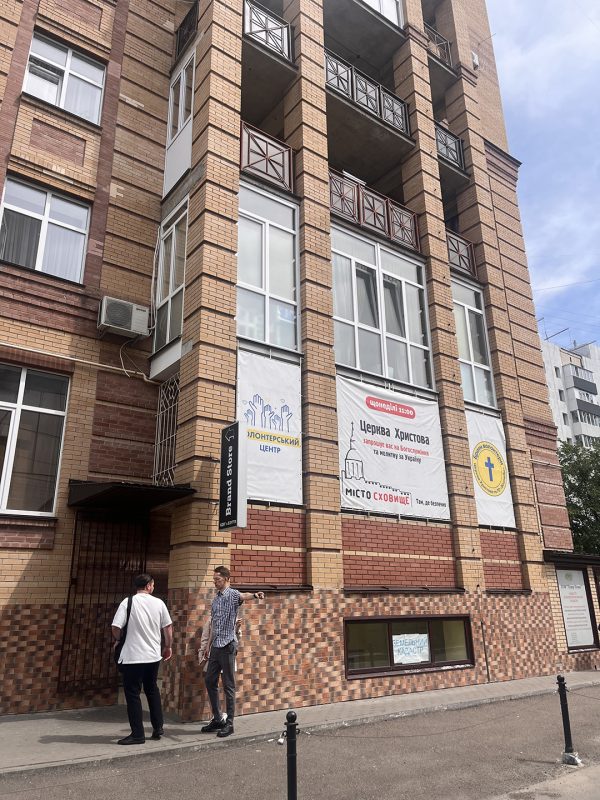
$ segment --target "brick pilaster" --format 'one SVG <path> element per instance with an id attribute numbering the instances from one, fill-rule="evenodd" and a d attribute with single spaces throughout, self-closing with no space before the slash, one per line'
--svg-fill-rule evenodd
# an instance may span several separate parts
<path id="1" fill-rule="evenodd" d="M 329 240 L 330 222 L 327 131 L 322 1 L 292 0 L 285 10 L 286 17 L 294 26 L 298 76 L 284 99 L 284 128 L 286 140 L 296 151 L 296 191 L 301 198 L 300 213 L 300 289 L 302 309 L 302 350 L 304 355 L 302 368 L 304 501 L 307 509 L 306 532 L 308 568 L 308 581 L 316 587 L 339 587 L 343 583 L 339 475 L 338 437 L 336 409 L 335 364 L 333 345 L 331 249 Z"/>
<path id="2" fill-rule="evenodd" d="M 436 387 L 439 397 L 440 415 L 453 531 L 457 583 L 470 590 L 484 585 L 479 534 L 473 488 L 464 404 L 462 392 L 451 291 L 446 237 L 437 154 L 426 43 L 422 28 L 422 16 L 418 7 L 411 7 L 416 14 L 416 19 L 408 18 L 408 39 L 396 56 L 394 63 L 396 91 L 409 105 L 411 133 L 417 145 L 403 164 L 404 199 L 407 206 L 418 213 L 422 253 L 427 258 L 426 273 L 432 352 Z"/>

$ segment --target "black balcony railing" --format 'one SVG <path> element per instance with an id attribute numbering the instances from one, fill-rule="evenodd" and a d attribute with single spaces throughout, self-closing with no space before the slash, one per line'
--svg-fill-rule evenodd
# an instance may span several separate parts
<path id="1" fill-rule="evenodd" d="M 447 230 L 447 241 L 449 265 L 455 268 L 468 273 L 473 276 L 476 276 L 474 249 L 472 243 L 451 231 Z"/>
<path id="2" fill-rule="evenodd" d="M 452 66 L 451 49 L 451 45 L 449 41 L 442 36 L 432 27 L 426 23 L 424 25 L 425 31 L 428 41 L 428 49 L 443 62 L 449 66 Z"/>
<path id="3" fill-rule="evenodd" d="M 240 166 L 242 171 L 256 176 L 268 181 L 288 191 L 292 191 L 293 181 L 293 153 L 291 148 L 284 143 L 267 135 L 246 123 L 242 123 L 241 136 L 241 161 Z"/>
<path id="4" fill-rule="evenodd" d="M 176 32 L 176 48 L 175 57 L 178 58 L 180 54 L 184 51 L 187 46 L 194 37 L 197 29 L 198 21 L 198 3 L 194 2 L 179 26 Z"/>
<path id="5" fill-rule="evenodd" d="M 325 56 L 326 78 L 326 85 L 351 100 L 363 109 L 404 133 L 410 135 L 406 103 L 391 92 L 327 50 Z"/>
<path id="6" fill-rule="evenodd" d="M 244 34 L 251 39 L 256 41 L 291 62 L 291 26 L 283 20 L 271 12 L 249 0 L 245 0 L 244 7 Z"/>
<path id="7" fill-rule="evenodd" d="M 438 155 L 450 162 L 464 171 L 463 145 L 462 140 L 443 127 L 437 122 L 435 126 L 436 132 L 436 142 Z"/>
<path id="8" fill-rule="evenodd" d="M 330 207 L 333 212 L 362 226 L 377 232 L 396 242 L 400 243 L 414 250 L 419 250 L 419 243 L 416 214 L 398 203 L 370 189 L 345 175 L 330 171 Z"/>

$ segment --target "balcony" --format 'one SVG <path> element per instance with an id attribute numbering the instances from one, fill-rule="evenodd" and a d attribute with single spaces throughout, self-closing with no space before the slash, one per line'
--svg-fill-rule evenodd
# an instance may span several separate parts
<path id="1" fill-rule="evenodd" d="M 445 105 L 445 94 L 448 89 L 457 79 L 457 74 L 452 65 L 451 42 L 443 37 L 434 27 L 425 22 L 424 27 L 428 42 L 430 79 L 433 103 L 434 107 Z"/>
<path id="2" fill-rule="evenodd" d="M 293 63 L 292 27 L 273 12 L 249 0 L 244 1 L 244 35 L 242 53 L 242 116 L 253 124 L 260 125 L 263 121 L 281 101 L 286 90 L 295 78 L 297 71 Z"/>
<path id="3" fill-rule="evenodd" d="M 380 0 L 328 0 L 323 5 L 325 44 L 326 48 L 333 48 L 349 59 L 356 55 L 365 64 L 370 64 L 376 72 L 380 73 L 391 67 L 394 54 L 402 45 L 406 39 L 402 29 L 404 22 L 402 17 L 401 2 L 394 1 L 381 5 Z"/>
<path id="4" fill-rule="evenodd" d="M 440 178 L 445 192 L 454 192 L 463 188 L 469 180 L 469 176 L 464 167 L 463 141 L 437 122 L 435 124 L 437 153 L 440 166 Z"/>
<path id="5" fill-rule="evenodd" d="M 190 8 L 186 15 L 177 29 L 175 39 L 175 59 L 177 60 L 185 50 L 196 34 L 198 22 L 198 3 L 194 2 Z"/>
<path id="6" fill-rule="evenodd" d="M 451 50 L 450 42 L 442 36 L 431 26 L 425 23 L 424 26 L 428 42 L 428 49 L 437 59 L 441 61 L 449 67 L 452 67 Z"/>
<path id="7" fill-rule="evenodd" d="M 241 158 L 240 167 L 241 171 L 277 186 L 287 191 L 292 191 L 293 185 L 293 150 L 284 143 L 271 137 L 243 122 L 241 130 Z"/>
<path id="8" fill-rule="evenodd" d="M 449 266 L 475 277 L 476 277 L 476 271 L 473 244 L 452 231 L 446 230 Z"/>
<path id="9" fill-rule="evenodd" d="M 332 213 L 381 235 L 412 250 L 419 251 L 419 241 L 416 214 L 398 203 L 372 190 L 347 176 L 330 170 L 330 206 Z"/>
<path id="10" fill-rule="evenodd" d="M 331 52 L 326 51 L 325 55 L 327 98 L 329 162 L 339 170 L 345 169 L 365 177 L 366 182 L 374 183 L 397 167 L 406 153 L 412 149 L 414 142 L 410 136 L 406 102 Z"/>

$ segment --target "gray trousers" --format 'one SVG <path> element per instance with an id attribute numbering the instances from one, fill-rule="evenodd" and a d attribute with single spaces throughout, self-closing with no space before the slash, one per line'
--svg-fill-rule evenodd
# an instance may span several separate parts
<path id="1" fill-rule="evenodd" d="M 235 660 L 237 649 L 237 644 L 233 641 L 223 647 L 212 646 L 205 676 L 205 682 L 213 714 L 213 719 L 221 721 L 218 686 L 219 676 L 222 672 L 223 686 L 226 698 L 227 720 L 233 722 L 235 710 Z"/>

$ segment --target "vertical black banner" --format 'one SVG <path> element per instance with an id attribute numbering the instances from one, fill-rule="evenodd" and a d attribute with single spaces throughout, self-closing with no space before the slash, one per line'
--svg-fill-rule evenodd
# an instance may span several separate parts
<path id="1" fill-rule="evenodd" d="M 238 526 L 238 490 L 239 468 L 239 422 L 236 422 L 222 429 L 221 436 L 220 492 L 219 515 L 219 530 Z"/>

